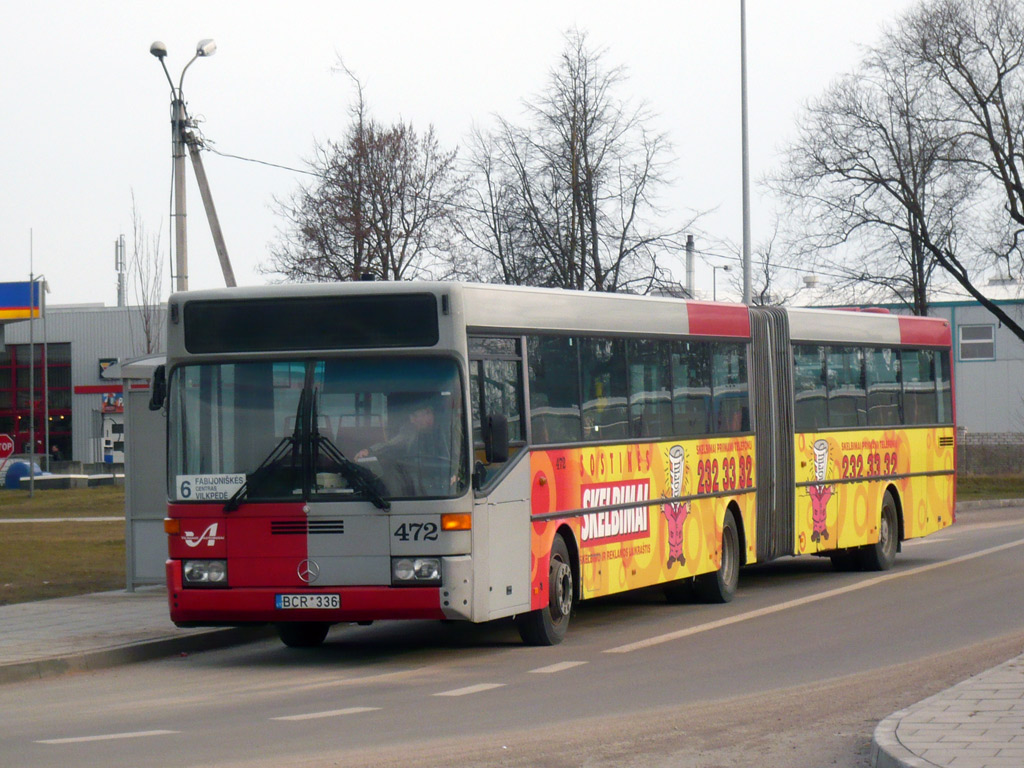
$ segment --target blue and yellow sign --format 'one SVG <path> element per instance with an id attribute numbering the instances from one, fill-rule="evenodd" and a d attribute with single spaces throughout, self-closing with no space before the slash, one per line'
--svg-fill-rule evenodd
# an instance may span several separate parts
<path id="1" fill-rule="evenodd" d="M 0 283 L 0 321 L 21 320 L 40 317 L 42 283 L 40 281 L 30 282 L 14 282 Z"/>

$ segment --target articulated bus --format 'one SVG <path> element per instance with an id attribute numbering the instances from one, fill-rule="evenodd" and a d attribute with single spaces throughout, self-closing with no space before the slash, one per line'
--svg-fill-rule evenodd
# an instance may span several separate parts
<path id="1" fill-rule="evenodd" d="M 512 616 L 525 643 L 560 643 L 577 601 L 661 584 L 669 600 L 729 601 L 744 565 L 807 554 L 830 557 L 838 569 L 888 569 L 905 539 L 927 535 L 954 523 L 955 434 L 949 324 L 942 320 L 863 311 L 762 308 L 674 299 L 471 284 L 365 282 L 228 289 L 175 294 L 170 298 L 166 368 L 154 380 L 154 403 L 168 413 L 168 584 L 171 619 L 180 626 L 274 623 L 288 646 L 318 646 L 333 623 L 399 619 L 458 619 L 480 622 Z"/>

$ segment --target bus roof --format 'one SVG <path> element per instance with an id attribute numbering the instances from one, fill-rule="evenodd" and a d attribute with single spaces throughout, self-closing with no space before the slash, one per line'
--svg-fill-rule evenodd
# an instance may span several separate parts
<path id="1" fill-rule="evenodd" d="M 215 289 L 171 294 L 171 305 L 197 300 L 204 301 L 362 295 L 384 292 L 391 294 L 431 293 L 447 299 L 448 311 L 459 315 L 471 333 L 523 333 L 541 331 L 587 334 L 643 333 L 648 335 L 750 338 L 749 310 L 745 305 L 696 301 L 664 296 L 636 295 L 492 284 L 420 281 L 364 281 L 360 282 L 288 284 Z M 905 345 L 948 347 L 952 341 L 949 322 L 941 319 L 835 309 L 788 308 L 791 339 L 798 342 Z"/>
<path id="2" fill-rule="evenodd" d="M 788 310 L 791 339 L 796 342 L 821 342 L 949 347 L 951 343 L 951 334 L 949 322 L 941 318 L 920 317 L 849 310 L 795 308 Z"/>

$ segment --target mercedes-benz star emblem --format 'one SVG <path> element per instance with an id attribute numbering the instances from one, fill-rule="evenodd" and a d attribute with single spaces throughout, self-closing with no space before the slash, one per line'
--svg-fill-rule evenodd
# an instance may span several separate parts
<path id="1" fill-rule="evenodd" d="M 318 578 L 320 571 L 319 565 L 313 559 L 305 559 L 299 563 L 297 570 L 297 575 L 304 583 L 312 583 Z"/>

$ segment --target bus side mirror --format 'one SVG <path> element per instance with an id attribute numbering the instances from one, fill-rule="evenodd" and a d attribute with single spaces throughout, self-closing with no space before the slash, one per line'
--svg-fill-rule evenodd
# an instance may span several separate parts
<path id="1" fill-rule="evenodd" d="M 484 437 L 485 456 L 488 463 L 504 463 L 509 459 L 508 419 L 502 415 L 491 415 L 487 419 Z"/>
<path id="2" fill-rule="evenodd" d="M 149 403 L 149 410 L 154 411 L 160 410 L 163 406 L 166 396 L 166 380 L 165 365 L 160 365 L 154 371 L 151 383 L 151 397 Z"/>

